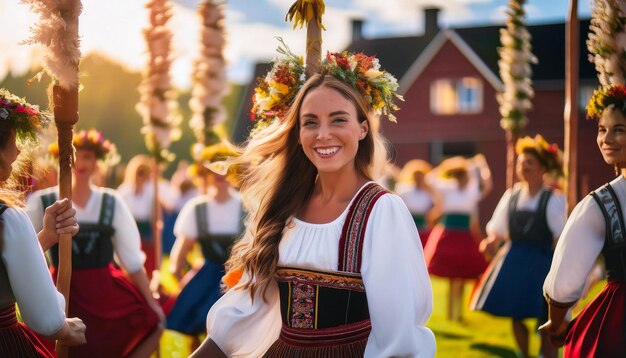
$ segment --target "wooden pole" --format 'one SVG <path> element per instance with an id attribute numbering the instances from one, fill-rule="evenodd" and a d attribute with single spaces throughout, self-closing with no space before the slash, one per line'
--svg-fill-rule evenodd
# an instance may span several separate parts
<path id="1" fill-rule="evenodd" d="M 577 154 L 578 120 L 579 115 L 578 104 L 578 91 L 579 83 L 578 79 L 579 67 L 579 25 L 577 11 L 577 0 L 570 0 L 569 14 L 566 29 L 566 83 L 564 117 L 564 164 L 566 171 L 567 178 L 565 186 L 567 215 L 571 212 L 578 201 L 577 182 Z"/>
<path id="2" fill-rule="evenodd" d="M 66 90 L 57 84 L 54 84 L 52 89 L 53 109 L 55 121 L 58 132 L 59 162 L 59 194 L 60 198 L 66 198 L 72 201 L 72 177 L 71 168 L 73 164 L 73 157 L 74 153 L 72 144 L 73 132 L 73 126 L 78 120 L 78 89 L 74 88 Z M 57 277 L 57 289 L 64 296 L 66 303 L 65 307 L 66 315 L 68 315 L 70 300 L 70 289 L 72 270 L 72 236 L 68 234 L 62 234 L 59 240 L 59 261 Z M 57 340 L 56 349 L 58 356 L 62 358 L 68 356 L 68 352 L 67 347 Z"/>

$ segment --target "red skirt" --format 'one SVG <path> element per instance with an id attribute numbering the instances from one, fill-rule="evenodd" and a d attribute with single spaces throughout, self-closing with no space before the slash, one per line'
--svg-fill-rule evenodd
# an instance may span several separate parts
<path id="1" fill-rule="evenodd" d="M 69 317 L 80 317 L 87 327 L 86 334 L 87 344 L 70 348 L 70 357 L 86 357 L 91 358 L 122 357 L 127 355 L 142 341 L 158 327 L 159 319 L 157 315 L 148 305 L 145 299 L 129 280 L 123 272 L 109 264 L 106 268 L 81 269 L 73 270 L 70 290 Z M 54 266 L 51 273 L 57 278 Z"/>
<path id="2" fill-rule="evenodd" d="M 425 248 L 430 234 L 432 230 L 424 228 L 426 229 L 418 229 L 418 231 L 422 245 L 422 248 Z"/>
<path id="3" fill-rule="evenodd" d="M 605 358 L 626 357 L 626 284 L 622 281 L 609 281 L 603 290 L 577 317 L 568 333 L 563 358 L 598 357 Z"/>
<path id="4" fill-rule="evenodd" d="M 152 278 L 153 272 L 156 269 L 155 250 L 153 241 L 145 240 L 141 240 L 141 250 L 145 253 L 146 257 L 144 264 L 145 269 L 149 280 Z"/>
<path id="5" fill-rule="evenodd" d="M 52 343 L 36 333 L 22 323 L 18 323 L 15 308 L 15 303 L 0 309 L 0 357 L 7 358 L 50 358 L 57 357 Z"/>
<path id="6" fill-rule="evenodd" d="M 478 278 L 485 270 L 488 265 L 483 256 L 479 251 L 478 244 L 474 238 L 468 230 L 459 230 L 447 229 L 442 225 L 438 225 L 433 228 L 430 234 L 424 250 L 425 257 L 429 272 L 434 275 L 442 277 L 472 279 Z"/>

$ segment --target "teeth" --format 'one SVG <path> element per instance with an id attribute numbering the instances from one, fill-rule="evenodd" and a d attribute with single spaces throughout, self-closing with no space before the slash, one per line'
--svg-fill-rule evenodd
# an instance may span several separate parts
<path id="1" fill-rule="evenodd" d="M 317 148 L 316 150 L 319 154 L 324 155 L 331 155 L 337 152 L 338 151 L 338 147 L 333 147 L 331 148 Z"/>

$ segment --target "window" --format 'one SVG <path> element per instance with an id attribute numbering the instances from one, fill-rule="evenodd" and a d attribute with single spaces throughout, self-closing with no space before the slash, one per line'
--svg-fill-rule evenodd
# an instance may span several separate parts
<path id="1" fill-rule="evenodd" d="M 474 77 L 465 77 L 460 79 L 441 79 L 434 81 L 431 87 L 431 101 L 430 103 L 431 111 L 435 114 L 449 115 L 454 114 L 469 114 L 482 112 L 482 81 Z"/>

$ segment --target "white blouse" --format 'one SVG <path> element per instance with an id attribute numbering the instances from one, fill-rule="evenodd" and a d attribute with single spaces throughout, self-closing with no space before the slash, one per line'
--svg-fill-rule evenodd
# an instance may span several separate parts
<path id="1" fill-rule="evenodd" d="M 23 210 L 15 208 L 9 208 L 1 215 L 4 222 L 4 234 L 2 244 L 2 259 L 7 271 L 9 280 L 23 320 L 26 325 L 35 331 L 45 336 L 49 336 L 59 331 L 64 323 L 65 319 L 65 301 L 62 295 L 56 290 L 47 267 L 46 262 L 35 231 L 27 215 Z"/>
<path id="2" fill-rule="evenodd" d="M 122 183 L 116 190 L 128 206 L 135 220 L 140 221 L 149 221 L 151 220 L 154 207 L 153 200 L 154 202 L 154 183 L 151 181 L 144 184 L 143 191 L 139 194 L 135 193 L 135 189 L 130 184 Z M 160 181 L 158 185 L 160 202 L 164 204 L 167 208 L 174 208 L 178 199 L 179 194 L 175 188 L 166 181 Z"/>
<path id="3" fill-rule="evenodd" d="M 422 215 L 427 213 L 433 206 L 433 202 L 430 194 L 428 191 L 414 187 L 412 189 L 404 192 L 400 195 L 409 210 L 413 214 L 418 214 Z"/>
<path id="4" fill-rule="evenodd" d="M 512 190 L 508 189 L 503 195 L 493 213 L 491 220 L 487 223 L 486 230 L 488 234 L 498 236 L 502 238 L 508 238 L 509 230 L 509 203 L 511 196 Z M 562 231 L 566 221 L 565 196 L 560 193 L 553 192 L 548 201 L 546 209 L 546 220 L 554 239 L 558 238 Z M 528 190 L 527 186 L 517 182 L 513 189 L 521 188 L 516 207 L 518 210 L 537 211 L 542 191 L 537 192 L 534 196 L 530 196 Z"/>
<path id="5" fill-rule="evenodd" d="M 557 244 L 550 271 L 544 283 L 544 292 L 557 302 L 566 303 L 577 301 L 582 293 L 586 279 L 603 247 L 605 239 L 605 220 L 598 203 L 588 194 L 574 209 L 568 219 L 564 229 Z M 626 212 L 626 180 L 621 176 L 612 181 L 611 185 L 615 191 L 623 213 Z"/>
<path id="6" fill-rule="evenodd" d="M 89 198 L 86 205 L 82 208 L 74 205 L 76 212 L 76 218 L 79 223 L 98 223 L 99 220 L 103 194 L 106 193 L 114 197 L 115 201 L 114 215 L 112 225 L 115 230 L 111 238 L 115 253 L 121 266 L 129 273 L 133 273 L 142 269 L 145 258 L 145 254 L 141 251 L 141 246 L 140 235 L 135 221 L 128 207 L 116 192 L 113 189 L 91 186 L 92 193 Z M 41 197 L 54 191 L 58 196 L 58 187 L 41 190 L 31 194 L 27 200 L 26 205 L 27 212 L 36 230 L 41 230 L 43 219 L 44 209 Z"/>
<path id="7" fill-rule="evenodd" d="M 434 357 L 436 344 L 433 333 L 424 325 L 429 318 L 432 308 L 432 291 L 419 237 L 411 216 L 402 200 L 394 194 L 385 194 L 377 201 L 369 218 L 365 234 L 361 272 L 366 291 L 372 327 L 364 357 Z M 282 326 L 278 288 L 275 282 L 268 287 L 265 301 L 257 291 L 255 301 L 251 302 L 249 290 L 235 288 L 228 291 L 211 309 L 207 317 L 207 335 L 230 357 L 260 357 L 278 337 Z M 294 218 L 285 230 L 279 248 L 279 266 L 289 266 L 328 271 L 338 271 L 338 247 L 342 229 L 347 213 L 347 208 L 338 218 L 326 224 L 312 224 Z"/>
<path id="8" fill-rule="evenodd" d="M 464 189 L 460 189 L 456 180 L 441 180 L 437 179 L 431 181 L 431 186 L 441 194 L 441 209 L 443 214 L 450 213 L 459 213 L 472 214 L 476 212 L 477 206 L 481 199 L 481 194 L 477 179 L 470 179 L 468 183 Z"/>
<path id="9" fill-rule="evenodd" d="M 240 232 L 242 223 L 242 207 L 240 198 L 237 196 L 231 196 L 226 202 L 220 203 L 214 200 L 212 195 L 205 195 L 189 200 L 178 215 L 174 228 L 174 233 L 177 237 L 182 236 L 195 241 L 198 237 L 198 227 L 195 209 L 197 205 L 207 203 L 207 221 L 208 231 L 213 234 L 237 234 Z"/>

